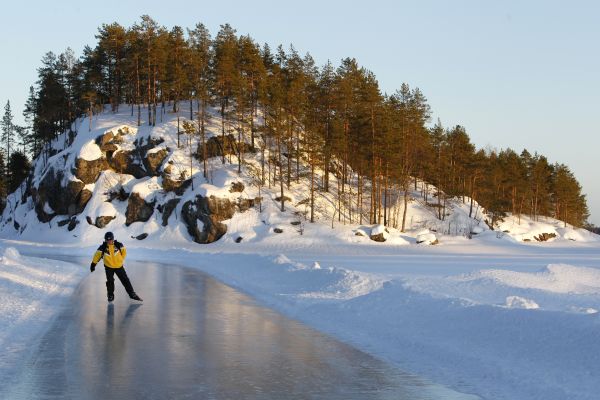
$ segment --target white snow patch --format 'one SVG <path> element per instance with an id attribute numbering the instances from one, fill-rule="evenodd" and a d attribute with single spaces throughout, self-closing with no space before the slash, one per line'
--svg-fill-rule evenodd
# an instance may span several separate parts
<path id="1" fill-rule="evenodd" d="M 533 309 L 538 309 L 539 305 L 535 301 L 521 297 L 517 296 L 508 296 L 506 299 L 506 307 L 510 308 Z"/>
<path id="2" fill-rule="evenodd" d="M 102 152 L 99 146 L 95 142 L 94 140 L 90 140 L 83 145 L 79 153 L 79 158 L 89 161 L 97 160 L 102 157 Z"/>

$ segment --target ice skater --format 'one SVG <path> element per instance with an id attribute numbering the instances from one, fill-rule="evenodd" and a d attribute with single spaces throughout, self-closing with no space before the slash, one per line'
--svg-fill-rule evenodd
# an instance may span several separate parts
<path id="1" fill-rule="evenodd" d="M 107 298 L 110 303 L 114 300 L 114 274 L 116 274 L 123 285 L 128 294 L 131 299 L 139 301 L 143 301 L 135 292 L 124 268 L 123 263 L 126 256 L 126 249 L 123 244 L 115 240 L 113 232 L 106 232 L 103 243 L 98 248 L 93 257 L 90 267 L 90 271 L 94 273 L 96 264 L 102 259 L 105 269 L 106 276 Z"/>

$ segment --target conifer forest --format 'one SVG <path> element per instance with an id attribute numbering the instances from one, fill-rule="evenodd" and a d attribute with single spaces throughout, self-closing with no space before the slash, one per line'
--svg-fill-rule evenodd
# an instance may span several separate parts
<path id="1" fill-rule="evenodd" d="M 240 35 L 227 23 L 213 36 L 201 22 L 192 28 L 166 28 L 148 16 L 143 16 L 132 27 L 125 27 L 115 23 L 102 25 L 98 30 L 95 44 L 87 46 L 79 56 L 69 49 L 59 54 L 49 52 L 43 56 L 36 83 L 31 86 L 24 113 L 25 126 L 14 125 L 10 103 L 6 104 L 0 125 L 2 142 L 0 187 L 3 200 L 30 174 L 30 159 L 49 156 L 49 143 L 66 131 L 71 138 L 88 125 L 73 123 L 79 118 L 105 112 L 122 112 L 125 106 L 140 125 L 155 125 L 165 112 L 179 113 L 182 102 L 191 104 L 185 113 L 181 112 L 182 127 L 203 138 L 211 116 L 218 115 L 222 144 L 234 140 L 241 166 L 246 151 L 262 155 L 261 184 L 282 188 L 307 176 L 313 191 L 331 191 L 334 184 L 339 202 L 369 211 L 352 222 L 359 223 L 379 223 L 404 229 L 404 218 L 389 212 L 391 198 L 406 204 L 419 185 L 424 201 L 443 219 L 447 199 L 457 197 L 473 204 L 472 198 L 494 219 L 500 219 L 508 213 L 533 217 L 550 216 L 576 226 L 587 225 L 588 209 L 582 188 L 567 165 L 551 162 L 543 155 L 523 149 L 477 149 L 464 126 L 445 126 L 431 119 L 432 112 L 425 96 L 418 88 L 403 84 L 393 93 L 382 93 L 375 75 L 351 56 L 335 64 L 318 65 L 308 52 L 302 56 L 293 46 L 272 48 L 258 43 L 249 36 Z M 222 162 L 233 162 L 223 151 Z"/>

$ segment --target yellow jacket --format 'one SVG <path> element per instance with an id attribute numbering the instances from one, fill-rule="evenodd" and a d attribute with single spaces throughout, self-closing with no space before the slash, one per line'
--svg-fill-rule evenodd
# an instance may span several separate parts
<path id="1" fill-rule="evenodd" d="M 119 268 L 123 267 L 124 260 L 126 256 L 126 249 L 124 245 L 120 242 L 114 241 L 114 244 L 110 244 L 104 243 L 98 248 L 93 257 L 93 263 L 96 264 L 102 259 L 105 266 L 111 268 Z"/>

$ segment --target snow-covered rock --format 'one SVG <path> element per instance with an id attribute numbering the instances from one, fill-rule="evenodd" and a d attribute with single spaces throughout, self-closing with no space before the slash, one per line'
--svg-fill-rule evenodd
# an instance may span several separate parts
<path id="1" fill-rule="evenodd" d="M 438 242 L 436 235 L 428 230 L 422 230 L 417 233 L 416 238 L 416 242 L 417 244 L 421 244 L 428 245 L 437 244 Z"/>

